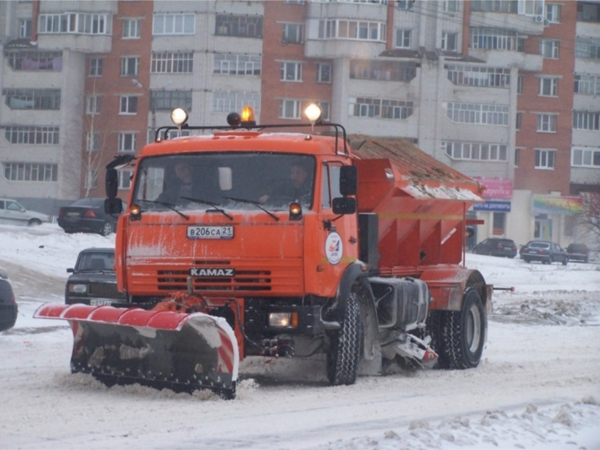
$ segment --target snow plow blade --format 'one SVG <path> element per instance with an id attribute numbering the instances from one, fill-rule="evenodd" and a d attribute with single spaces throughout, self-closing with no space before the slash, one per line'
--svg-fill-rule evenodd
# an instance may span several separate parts
<path id="1" fill-rule="evenodd" d="M 188 314 L 168 311 L 150 311 L 137 308 L 119 308 L 103 306 L 43 304 L 34 314 L 34 318 L 63 319 L 69 322 L 75 337 L 71 359 L 71 372 L 89 373 L 108 385 L 138 383 L 161 389 L 165 387 L 178 391 L 190 392 L 197 389 L 211 389 L 224 398 L 234 399 L 239 363 L 238 347 L 234 332 L 225 319 L 201 313 Z"/>

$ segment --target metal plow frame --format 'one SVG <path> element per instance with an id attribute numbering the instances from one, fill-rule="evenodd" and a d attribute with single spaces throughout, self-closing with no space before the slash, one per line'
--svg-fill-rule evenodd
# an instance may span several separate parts
<path id="1" fill-rule="evenodd" d="M 201 313 L 190 314 L 167 311 L 149 311 L 138 308 L 117 308 L 110 306 L 44 304 L 34 313 L 34 318 L 67 320 L 73 332 L 74 340 L 71 362 L 71 372 L 89 373 L 107 385 L 139 383 L 161 389 L 165 387 L 178 391 L 190 392 L 197 389 L 211 389 L 224 398 L 234 399 L 239 366 L 239 350 L 234 332 L 225 319 Z"/>

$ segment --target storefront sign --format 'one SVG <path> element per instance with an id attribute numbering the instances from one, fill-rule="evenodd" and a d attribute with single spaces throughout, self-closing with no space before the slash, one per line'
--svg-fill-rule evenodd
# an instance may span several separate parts
<path id="1" fill-rule="evenodd" d="M 532 213 L 535 214 L 562 215 L 573 215 L 582 213 L 582 197 L 553 196 L 535 195 L 532 196 Z"/>
<path id="2" fill-rule="evenodd" d="M 506 212 L 511 212 L 511 201 L 486 201 L 483 203 L 478 203 L 473 205 L 473 210 L 478 211 Z"/>
<path id="3" fill-rule="evenodd" d="M 472 178 L 484 185 L 485 188 L 482 194 L 482 197 L 488 199 L 508 199 L 512 198 L 512 180 L 508 178 L 494 178 L 474 177 Z"/>

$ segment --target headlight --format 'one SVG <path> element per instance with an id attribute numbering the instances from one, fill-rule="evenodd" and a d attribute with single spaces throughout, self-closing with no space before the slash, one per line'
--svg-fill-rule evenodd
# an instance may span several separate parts
<path id="1" fill-rule="evenodd" d="M 269 313 L 269 326 L 273 327 L 284 328 L 298 328 L 298 312 L 281 312 L 279 313 Z"/>
<path id="2" fill-rule="evenodd" d="M 82 294 L 87 292 L 88 285 L 86 284 L 70 284 L 69 287 L 69 292 L 74 293 Z"/>

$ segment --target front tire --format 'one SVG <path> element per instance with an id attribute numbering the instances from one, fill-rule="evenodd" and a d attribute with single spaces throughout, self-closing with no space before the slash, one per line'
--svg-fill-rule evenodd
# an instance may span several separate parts
<path id="1" fill-rule="evenodd" d="M 345 385 L 350 385 L 355 383 L 357 378 L 359 358 L 360 356 L 360 346 L 362 339 L 362 326 L 359 301 L 358 286 L 354 285 L 351 289 L 344 308 L 344 315 L 340 330 L 331 333 L 329 348 L 327 355 L 327 374 L 329 381 L 332 386 Z"/>
<path id="2" fill-rule="evenodd" d="M 474 289 L 470 288 L 465 291 L 461 311 L 432 311 L 432 320 L 428 324 L 434 339 L 434 350 L 439 353 L 438 367 L 444 369 L 467 369 L 477 367 L 480 363 L 486 336 L 487 320 L 483 304 L 479 292 Z"/>
<path id="3" fill-rule="evenodd" d="M 35 226 L 39 226 L 43 223 L 38 219 L 30 219 L 28 223 L 28 226 L 32 227 Z"/>

